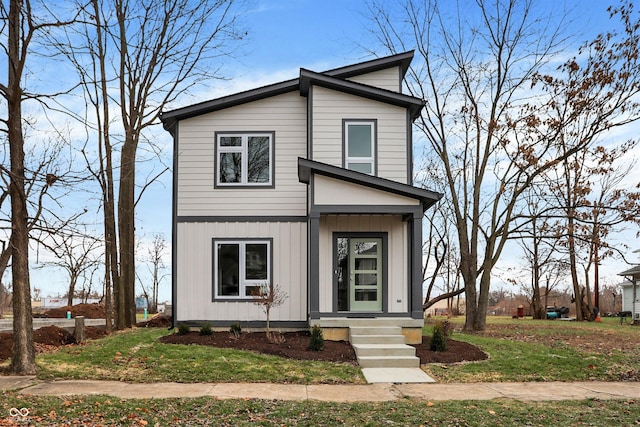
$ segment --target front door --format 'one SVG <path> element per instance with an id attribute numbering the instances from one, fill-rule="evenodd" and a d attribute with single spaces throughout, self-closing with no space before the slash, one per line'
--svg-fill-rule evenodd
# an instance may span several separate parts
<path id="1" fill-rule="evenodd" d="M 338 311 L 363 312 L 373 312 L 382 311 L 383 255 L 382 238 L 376 237 L 338 237 L 336 242 L 337 254 L 337 282 Z"/>
<path id="2" fill-rule="evenodd" d="M 350 290 L 350 307 L 351 311 L 380 311 L 382 308 L 381 290 L 382 291 L 381 257 L 382 241 L 378 238 L 351 238 L 349 251 L 350 259 L 350 274 L 349 278 Z"/>

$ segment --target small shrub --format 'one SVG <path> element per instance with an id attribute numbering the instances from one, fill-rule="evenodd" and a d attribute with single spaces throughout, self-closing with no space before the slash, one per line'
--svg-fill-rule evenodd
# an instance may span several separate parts
<path id="1" fill-rule="evenodd" d="M 324 348 L 324 342 L 323 333 L 321 327 L 316 323 L 312 328 L 310 332 L 310 340 L 309 344 L 308 349 L 312 351 L 322 351 Z"/>
<path id="2" fill-rule="evenodd" d="M 200 334 L 201 336 L 212 335 L 213 333 L 211 326 L 207 323 L 206 323 L 202 325 L 200 329 Z"/>
<path id="3" fill-rule="evenodd" d="M 180 324 L 178 330 L 177 334 L 180 335 L 185 335 L 189 334 L 190 330 L 190 327 L 186 324 L 182 323 L 184 324 Z"/>
<path id="4" fill-rule="evenodd" d="M 446 351 L 446 343 L 448 336 L 448 330 L 446 330 L 451 328 L 444 324 L 449 322 L 437 321 L 433 328 L 433 332 L 430 343 L 430 351 Z"/>
<path id="5" fill-rule="evenodd" d="M 230 332 L 233 338 L 238 339 L 240 336 L 242 332 L 241 324 L 238 322 L 237 322 L 230 325 Z"/>

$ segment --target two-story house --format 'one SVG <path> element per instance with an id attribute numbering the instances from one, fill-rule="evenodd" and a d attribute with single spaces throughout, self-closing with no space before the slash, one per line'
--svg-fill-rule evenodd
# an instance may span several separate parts
<path id="1" fill-rule="evenodd" d="M 442 196 L 435 192 L 412 186 L 412 124 L 424 107 L 424 101 L 402 93 L 402 81 L 412 59 L 413 51 L 321 72 L 302 69 L 298 78 L 162 113 L 162 122 L 174 138 L 173 222 L 173 267 L 172 292 L 174 323 L 201 324 L 224 327 L 239 321 L 245 327 L 264 326 L 264 313 L 253 303 L 252 292 L 259 286 L 269 283 L 276 284 L 288 295 L 284 304 L 273 309 L 270 322 L 278 328 L 308 329 L 313 323 L 322 325 L 326 339 L 346 339 L 349 324 L 371 324 L 381 319 L 401 327 L 409 342 L 420 342 L 423 323 L 422 298 L 422 213 Z"/>

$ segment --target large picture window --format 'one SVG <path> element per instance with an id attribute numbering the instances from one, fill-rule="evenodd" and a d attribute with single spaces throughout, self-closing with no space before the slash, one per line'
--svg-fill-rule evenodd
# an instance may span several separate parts
<path id="1" fill-rule="evenodd" d="M 271 283 L 271 240 L 214 240 L 214 292 L 215 298 L 242 298 L 251 299 L 253 293 L 266 284 Z"/>
<path id="2" fill-rule="evenodd" d="M 376 120 L 344 120 L 344 168 L 372 175 L 376 175 Z"/>
<path id="3" fill-rule="evenodd" d="M 216 133 L 216 186 L 273 186 L 273 148 L 274 132 L 256 133 Z"/>

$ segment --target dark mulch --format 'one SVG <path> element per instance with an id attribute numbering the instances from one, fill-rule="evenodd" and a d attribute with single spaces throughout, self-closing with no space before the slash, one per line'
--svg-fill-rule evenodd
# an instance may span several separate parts
<path id="1" fill-rule="evenodd" d="M 210 335 L 201 335 L 197 332 L 191 332 L 185 335 L 172 334 L 160 337 L 160 342 L 171 344 L 205 345 L 223 348 L 231 348 L 241 350 L 248 350 L 292 359 L 355 363 L 355 354 L 350 344 L 343 341 L 324 341 L 324 351 L 312 351 L 307 349 L 310 341 L 309 332 L 286 332 L 281 334 L 285 341 L 280 344 L 274 344 L 268 340 L 265 332 L 244 332 L 236 339 L 231 332 L 214 332 Z"/>
<path id="2" fill-rule="evenodd" d="M 309 332 L 293 332 L 281 333 L 285 340 L 283 344 L 276 344 L 269 342 L 264 332 L 243 332 L 237 340 L 230 332 L 215 332 L 211 335 L 201 335 L 197 332 L 191 332 L 185 335 L 172 334 L 159 338 L 162 343 L 193 345 L 206 345 L 225 348 L 231 348 L 275 355 L 292 359 L 330 361 L 356 364 L 356 357 L 353 349 L 349 343 L 344 341 L 325 341 L 324 351 L 308 351 L 309 340 Z M 447 350 L 443 352 L 434 352 L 429 349 L 429 337 L 423 337 L 423 343 L 414 345 L 416 352 L 422 364 L 433 363 L 453 363 L 467 361 L 474 361 L 487 359 L 487 355 L 477 347 L 467 343 L 450 339 L 447 343 Z"/>

